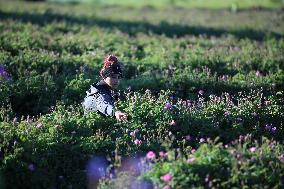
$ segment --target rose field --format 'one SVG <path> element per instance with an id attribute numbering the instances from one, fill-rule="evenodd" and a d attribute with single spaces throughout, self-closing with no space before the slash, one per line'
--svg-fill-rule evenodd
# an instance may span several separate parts
<path id="1" fill-rule="evenodd" d="M 284 189 L 284 0 L 159 0 L 155 1 L 123 0 L 119 1 L 109 0 L 48 0 L 28 1 L 20 0 L 0 1 L 0 189 L 96 189 L 119 189 L 128 188 L 133 189 L 244 188 Z M 116 55 L 123 64 L 123 77 L 119 86 L 120 98 L 115 104 L 115 109 L 127 113 L 127 121 L 119 121 L 110 117 L 104 117 L 95 112 L 84 114 L 82 103 L 89 87 L 101 79 L 99 74 L 104 57 L 110 53 Z"/>

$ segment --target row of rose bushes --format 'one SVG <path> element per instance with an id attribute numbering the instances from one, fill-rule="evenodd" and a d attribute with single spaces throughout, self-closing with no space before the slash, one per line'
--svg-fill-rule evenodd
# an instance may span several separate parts
<path id="1" fill-rule="evenodd" d="M 104 29 L 99 25 L 87 26 L 73 21 L 80 20 L 80 16 L 71 17 L 64 15 L 49 12 L 28 14 L 23 13 L 19 15 L 15 12 L 1 11 L 0 15 L 2 19 L 0 23 L 0 62 L 7 75 L 3 75 L 0 70 L 0 80 L 10 80 L 7 84 L 0 83 L 1 96 L 0 103 L 9 101 L 15 114 L 22 115 L 46 113 L 51 106 L 55 105 L 56 101 L 61 100 L 68 104 L 77 103 L 82 100 L 90 84 L 98 79 L 102 61 L 105 55 L 111 52 L 117 55 L 124 64 L 124 73 L 125 79 L 122 84 L 123 90 L 131 86 L 133 90 L 150 89 L 158 92 L 162 89 L 169 89 L 177 92 L 176 95 L 185 98 L 195 98 L 199 89 L 206 91 L 204 95 L 217 94 L 224 92 L 234 93 L 262 87 L 268 93 L 275 90 L 283 90 L 284 75 L 283 70 L 283 54 L 284 44 L 283 39 L 276 40 L 272 35 L 260 41 L 249 39 L 238 39 L 232 36 L 222 36 L 217 39 L 204 36 L 188 36 L 174 39 L 165 36 L 139 35 L 133 38 L 119 32 L 115 33 Z M 43 25 L 38 22 L 40 16 L 48 21 Z M 51 22 L 54 18 L 57 22 Z"/>
<path id="2" fill-rule="evenodd" d="M 119 156 L 123 157 L 150 151 L 158 152 L 166 149 L 163 145 L 166 138 L 176 138 L 171 142 L 167 142 L 171 149 L 178 147 L 183 154 L 187 154 L 189 149 L 196 149 L 208 140 L 218 137 L 225 144 L 230 144 L 241 135 L 251 134 L 252 139 L 261 140 L 262 135 L 283 143 L 283 93 L 279 92 L 266 98 L 261 91 L 252 91 L 247 94 L 238 94 L 234 96 L 227 94 L 220 96 L 203 97 L 203 91 L 199 91 L 198 100 L 182 100 L 172 96 L 170 92 L 161 92 L 158 96 L 152 95 L 149 90 L 144 94 L 131 91 L 125 94 L 125 101 L 119 101 L 116 106 L 118 110 L 125 111 L 128 115 L 128 122 L 117 122 L 112 118 L 106 119 L 95 113 L 84 115 L 81 106 L 66 106 L 58 103 L 48 114 L 38 117 L 14 118 L 12 109 L 1 107 L 1 115 L 0 150 L 1 170 L 5 184 L 9 188 L 26 187 L 30 188 L 69 187 L 79 188 L 86 185 L 86 164 L 93 155 L 105 156 L 111 162 L 119 162 Z"/>
<path id="3" fill-rule="evenodd" d="M 283 90 L 284 73 L 280 71 L 277 73 L 266 76 L 258 76 L 254 71 L 248 75 L 238 74 L 232 77 L 228 76 L 221 77 L 211 73 L 208 69 L 205 68 L 201 70 L 184 70 L 182 74 L 178 72 L 171 77 L 164 75 L 158 75 L 151 72 L 140 76 L 134 79 L 126 79 L 121 81 L 121 92 L 129 89 L 136 91 L 149 89 L 157 93 L 161 90 L 169 89 L 175 92 L 175 96 L 183 98 L 197 99 L 198 90 L 204 90 L 204 96 L 208 97 L 211 94 L 215 94 L 219 95 L 223 92 L 234 94 L 240 91 L 249 91 L 253 89 L 263 88 L 264 95 L 269 95 L 279 90 Z M 66 73 L 62 73 L 61 75 L 49 75 L 49 73 L 45 73 L 39 74 L 31 72 L 28 77 L 22 77 L 18 79 L 11 78 L 5 81 L 2 76 L 0 76 L 1 96 L 1 105 L 11 104 L 13 110 L 16 115 L 37 115 L 41 113 L 47 113 L 51 106 L 55 105 L 57 101 L 61 101 L 67 104 L 72 104 L 81 102 L 84 98 L 85 92 L 90 86 L 93 83 L 99 80 L 98 76 L 91 75 L 82 71 L 78 73 L 74 73 L 74 75 L 70 75 Z M 63 65 L 62 69 L 65 69 Z"/>
<path id="4" fill-rule="evenodd" d="M 238 137 L 240 138 L 231 142 L 233 143 L 229 145 L 224 145 L 217 140 L 213 141 L 211 140 L 205 141 L 196 151 L 189 146 L 189 150 L 184 154 L 180 153 L 180 149 L 156 152 L 150 151 L 143 157 L 138 158 L 134 157 L 127 159 L 120 164 L 119 168 L 114 171 L 110 171 L 105 167 L 105 172 L 101 177 L 100 184 L 98 188 L 102 189 L 115 188 L 141 188 L 146 189 L 159 188 L 163 189 L 178 188 L 182 189 L 191 188 L 280 188 L 284 187 L 284 175 L 283 171 L 284 167 L 284 145 L 264 137 L 260 142 L 253 141 L 250 135 Z"/>
<path id="5" fill-rule="evenodd" d="M 1 33 L 0 43 L 1 47 L 0 59 L 9 69 L 14 78 L 25 76 L 27 71 L 33 71 L 38 73 L 49 72 L 49 74 L 64 73 L 69 72 L 73 73 L 83 65 L 87 68 L 95 70 L 101 69 L 101 63 L 103 59 L 108 53 L 112 52 L 118 56 L 125 66 L 125 77 L 130 78 L 134 76 L 154 69 L 162 71 L 168 69 L 171 71 L 181 70 L 185 68 L 196 69 L 200 69 L 206 66 L 220 75 L 229 74 L 231 77 L 237 73 L 247 74 L 253 71 L 259 71 L 261 75 L 267 75 L 284 69 L 282 62 L 283 58 L 282 52 L 284 48 L 284 41 L 281 39 L 277 41 L 273 38 L 263 42 L 256 42 L 249 40 L 239 40 L 227 38 L 221 38 L 219 42 L 225 44 L 213 44 L 216 42 L 207 38 L 179 39 L 175 41 L 165 38 L 156 38 L 146 37 L 136 38 L 135 41 L 124 36 L 117 36 L 107 32 L 103 38 L 112 38 L 112 44 L 102 39 L 96 39 L 102 36 L 92 36 L 94 44 L 90 44 L 85 41 L 89 36 L 73 35 L 75 36 L 66 39 L 64 34 L 59 35 L 55 41 L 51 36 L 44 38 L 45 35 L 51 35 L 42 31 L 33 36 L 27 28 L 31 26 L 26 26 L 23 32 L 10 32 L 16 28 L 8 28 Z M 113 49 L 101 49 L 98 47 L 107 47 L 111 45 Z M 39 28 L 33 28 L 34 31 Z"/>
<path id="6" fill-rule="evenodd" d="M 82 66 L 89 74 L 98 71 L 101 67 L 101 63 L 106 54 L 112 52 L 118 56 L 125 66 L 124 74 L 127 79 L 149 72 L 152 70 L 158 70 L 157 74 L 162 74 L 163 70 L 167 74 L 185 69 L 201 69 L 207 66 L 213 73 L 217 73 L 220 76 L 233 76 L 238 73 L 245 74 L 252 72 L 258 72 L 258 76 L 265 76 L 270 74 L 274 74 L 284 69 L 282 62 L 283 58 L 284 41 L 270 38 L 262 42 L 256 42 L 252 40 L 237 40 L 233 38 L 220 38 L 220 41 L 213 41 L 205 37 L 195 38 L 185 38 L 172 40 L 164 37 L 154 39 L 150 36 L 143 36 L 132 39 L 123 35 L 122 36 L 107 32 L 100 36 L 95 36 L 88 33 L 83 33 L 74 34 L 67 38 L 65 37 L 65 33 L 53 34 L 37 27 L 32 25 L 27 25 L 20 22 L 15 22 L 9 23 L 4 22 L 1 29 L 0 42 L 1 47 L 0 56 L 1 63 L 5 65 L 8 71 L 14 79 L 27 76 L 30 72 L 40 74 L 46 72 L 50 75 L 73 74 Z M 90 37 L 94 40 L 86 42 Z M 100 47 L 107 47 L 101 50 Z M 108 49 L 110 45 L 113 49 Z M 49 27 L 57 27 L 52 25 Z M 21 27 L 22 31 L 18 31 Z"/>

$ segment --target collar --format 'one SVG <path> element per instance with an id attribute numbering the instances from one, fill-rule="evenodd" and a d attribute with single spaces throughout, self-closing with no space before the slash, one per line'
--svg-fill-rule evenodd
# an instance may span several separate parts
<path id="1" fill-rule="evenodd" d="M 101 86 L 107 89 L 111 92 L 112 91 L 117 91 L 114 89 L 112 89 L 103 79 L 101 80 L 97 83 L 97 86 Z"/>

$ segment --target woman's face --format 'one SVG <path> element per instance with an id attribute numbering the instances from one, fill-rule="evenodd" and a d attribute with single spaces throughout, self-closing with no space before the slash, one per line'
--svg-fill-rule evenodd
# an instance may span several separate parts
<path id="1" fill-rule="evenodd" d="M 117 88 L 120 80 L 119 74 L 112 74 L 112 75 L 104 79 L 105 82 L 112 88 Z"/>

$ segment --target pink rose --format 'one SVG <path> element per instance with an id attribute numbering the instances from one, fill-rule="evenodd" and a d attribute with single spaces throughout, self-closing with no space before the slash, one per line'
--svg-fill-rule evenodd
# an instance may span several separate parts
<path id="1" fill-rule="evenodd" d="M 165 157 L 167 155 L 162 151 L 160 151 L 159 154 L 160 157 Z"/>
<path id="2" fill-rule="evenodd" d="M 141 145 L 141 140 L 137 139 L 135 139 L 134 142 L 135 145 Z"/>
<path id="3" fill-rule="evenodd" d="M 163 112 L 164 111 L 166 111 L 170 109 L 171 107 L 171 105 L 168 101 L 164 106 Z"/>
<path id="4" fill-rule="evenodd" d="M 36 126 L 36 128 L 42 128 L 43 126 L 43 124 L 42 123 L 38 123 Z"/>
<path id="5" fill-rule="evenodd" d="M 195 157 L 192 157 L 188 159 L 187 162 L 188 163 L 193 163 L 191 162 L 195 161 Z"/>
<path id="6" fill-rule="evenodd" d="M 162 188 L 165 189 L 170 189 L 170 186 L 168 185 L 166 185 Z"/>
<path id="7" fill-rule="evenodd" d="M 176 123 L 173 119 L 170 123 L 171 126 L 175 126 L 176 124 Z"/>
<path id="8" fill-rule="evenodd" d="M 191 140 L 191 136 L 189 135 L 188 135 L 184 138 L 189 141 Z"/>
<path id="9" fill-rule="evenodd" d="M 252 147 L 248 150 L 250 150 L 251 153 L 252 151 L 252 153 L 256 151 L 256 147 Z"/>
<path id="10" fill-rule="evenodd" d="M 256 74 L 257 77 L 261 77 L 262 75 L 260 71 L 258 69 L 255 74 Z"/>
<path id="11" fill-rule="evenodd" d="M 159 178 L 165 182 L 169 182 L 172 178 L 172 176 L 168 173 L 164 175 Z"/>
<path id="12" fill-rule="evenodd" d="M 146 157 L 149 161 L 150 160 L 154 159 L 156 155 L 155 154 L 153 151 L 149 151 L 146 155 Z"/>
<path id="13" fill-rule="evenodd" d="M 205 139 L 204 138 L 200 138 L 199 143 L 204 143 L 205 141 Z"/>

